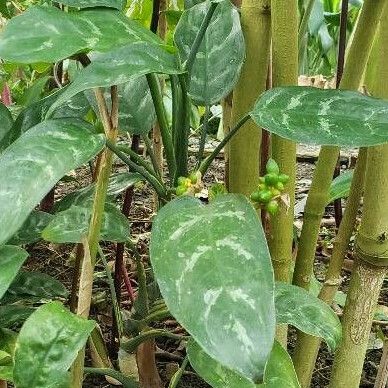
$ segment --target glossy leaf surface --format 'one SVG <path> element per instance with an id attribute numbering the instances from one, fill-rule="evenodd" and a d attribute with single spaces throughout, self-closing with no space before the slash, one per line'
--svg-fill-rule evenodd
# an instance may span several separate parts
<path id="1" fill-rule="evenodd" d="M 122 10 L 123 6 L 123 0 L 61 0 L 60 3 L 73 7 L 82 8 L 103 7 L 114 8 L 120 10 Z"/>
<path id="2" fill-rule="evenodd" d="M 353 177 L 354 170 L 350 170 L 342 173 L 337 177 L 334 179 L 330 187 L 328 204 L 336 200 L 337 199 L 347 197 L 349 194 L 350 189 Z"/>
<path id="3" fill-rule="evenodd" d="M 0 57 L 8 61 L 22 63 L 47 62 L 56 62 L 79 52 L 92 50 L 103 52 L 136 41 L 149 41 L 159 43 L 158 37 L 137 23 L 128 19 L 120 11 L 105 9 L 94 9 L 68 13 L 62 11 L 55 7 L 43 6 L 32 6 L 20 15 L 10 20 L 0 38 Z"/>
<path id="4" fill-rule="evenodd" d="M 337 316 L 330 306 L 302 288 L 277 281 L 275 289 L 275 302 L 277 323 L 290 324 L 302 331 L 311 335 L 323 338 L 326 342 L 331 350 L 335 350 L 341 340 L 342 332 L 341 324 Z"/>
<path id="5" fill-rule="evenodd" d="M 18 305 L 5 305 L 0 307 L 0 327 L 5 328 L 12 328 L 21 323 L 30 316 L 35 309 L 31 307 L 24 306 Z"/>
<path id="6" fill-rule="evenodd" d="M 42 236 L 45 240 L 56 243 L 77 243 L 81 242 L 83 237 L 87 234 L 90 222 L 92 211 L 92 201 L 87 201 L 84 206 L 73 205 L 65 211 L 57 213 L 51 221 L 43 231 Z M 107 203 L 105 207 L 100 239 L 108 241 L 125 242 L 129 236 L 130 224 L 128 220 L 115 205 Z"/>
<path id="7" fill-rule="evenodd" d="M 46 387 L 64 387 L 69 386 L 68 374 L 67 372 L 79 351 L 84 345 L 95 325 L 94 321 L 88 321 L 73 314 L 66 310 L 63 305 L 57 302 L 53 302 L 40 307 L 27 319 L 20 332 L 16 344 L 14 374 L 14 381 L 17 388 Z"/>
<path id="8" fill-rule="evenodd" d="M 255 381 L 261 378 L 267 358 L 271 350 L 274 336 L 275 318 L 273 295 L 274 290 L 273 273 L 269 254 L 261 224 L 254 209 L 245 197 L 238 195 L 220 195 L 210 205 L 204 206 L 199 200 L 189 197 L 174 200 L 162 208 L 155 219 L 152 229 L 150 251 L 153 268 L 163 296 L 172 314 L 212 358 L 238 372 L 250 380 Z"/>
<path id="9" fill-rule="evenodd" d="M 201 105 L 213 105 L 230 93 L 238 79 L 245 55 L 245 46 L 238 11 L 229 0 L 224 0 L 219 3 L 214 13 L 198 51 L 191 73 L 189 85 L 189 93 L 195 103 Z M 182 62 L 186 61 L 189 55 L 194 41 L 211 3 L 207 1 L 196 5 L 183 12 L 175 31 L 174 39 L 180 52 Z"/>
<path id="10" fill-rule="evenodd" d="M 96 134 L 92 126 L 80 120 L 72 119 L 47 120 L 31 129 L 12 144 L 0 156 L 0 179 L 2 183 L 0 187 L 0 212 L 2 219 L 0 226 L 0 244 L 6 242 L 22 225 L 36 205 L 50 190 L 62 176 L 90 160 L 104 147 L 104 135 Z"/>
<path id="11" fill-rule="evenodd" d="M 177 56 L 168 52 L 164 46 L 143 42 L 136 42 L 100 55 L 96 57 L 90 65 L 79 72 L 72 83 L 53 105 L 50 109 L 47 114 L 51 115 L 56 108 L 67 101 L 75 95 L 85 90 L 96 88 L 122 84 L 130 81 L 148 73 L 155 73 L 176 74 L 182 71 L 179 66 Z"/>
<path id="12" fill-rule="evenodd" d="M 5 245 L 0 247 L 0 269 L 1 267 L 0 276 L 0 300 L 16 276 L 20 268 L 28 256 L 28 254 L 25 250 L 21 248 L 16 246 Z"/>
<path id="13" fill-rule="evenodd" d="M 366 96 L 360 93 L 350 91 L 291 86 L 271 89 L 260 96 L 251 114 L 254 121 L 260 126 L 277 135 L 300 143 L 326 145 L 358 147 L 378 145 L 388 142 L 388 101 Z"/>

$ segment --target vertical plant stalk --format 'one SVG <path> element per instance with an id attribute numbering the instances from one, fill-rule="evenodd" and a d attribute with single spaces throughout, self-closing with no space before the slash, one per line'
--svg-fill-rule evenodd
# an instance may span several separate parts
<path id="1" fill-rule="evenodd" d="M 363 214 L 359 231 L 355 241 L 355 266 L 353 270 L 343 317 L 343 338 L 335 357 L 332 375 L 329 388 L 355 388 L 359 386 L 365 356 L 374 313 L 381 287 L 388 269 L 388 219 L 387 215 L 388 203 L 388 144 L 370 148 L 368 152 L 363 209 Z M 371 86 L 372 95 L 383 98 L 388 98 L 388 85 L 380 80 L 388 78 L 388 63 L 386 59 L 388 54 L 388 8 L 386 5 L 380 25 L 379 46 L 377 64 L 376 78 Z"/>
<path id="2" fill-rule="evenodd" d="M 308 30 L 308 24 L 315 2 L 321 0 L 308 0 L 308 2 L 302 17 L 302 19 L 299 26 L 298 35 L 298 53 L 299 63 L 302 63 L 302 59 L 304 55 L 306 49 L 307 41 L 306 37 Z"/>
<path id="3" fill-rule="evenodd" d="M 383 349 L 383 353 L 380 362 L 380 364 L 378 372 L 375 383 L 374 388 L 386 388 L 388 381 L 388 339 L 385 339 Z"/>
<path id="4" fill-rule="evenodd" d="M 324 283 L 318 297 L 328 304 L 332 303 L 335 295 L 341 283 L 341 274 L 344 260 L 354 228 L 363 190 L 367 155 L 367 149 L 363 147 L 360 151 L 351 186 L 343 218 L 333 244 L 333 251 L 330 260 Z M 316 360 L 321 342 L 321 338 L 308 335 L 299 331 L 297 338 L 293 359 L 297 374 L 302 388 L 306 388 L 310 387 Z"/>
<path id="5" fill-rule="evenodd" d="M 113 152 L 107 148 L 103 152 L 97 178 L 91 219 L 87 237 L 87 241 L 84 245 L 84 262 L 90 258 L 91 270 L 93 274 L 97 254 L 107 192 L 109 179 L 111 173 L 113 161 Z M 111 113 L 109 112 L 101 89 L 95 89 L 95 95 L 99 110 L 101 119 L 107 139 L 115 144 L 118 136 L 118 95 L 116 86 L 111 86 L 111 98 L 112 102 Z M 72 367 L 72 388 L 78 388 L 82 387 L 84 368 L 85 347 L 79 353 Z M 85 289 L 85 295 L 83 295 L 82 290 L 80 286 L 77 314 L 88 317 L 91 303 L 91 291 L 89 294 L 89 289 Z M 82 270 L 81 268 L 80 284 L 82 279 Z M 82 269 L 86 264 L 82 262 L 81 267 Z M 88 248 L 88 253 L 85 249 L 86 245 Z"/>
<path id="6" fill-rule="evenodd" d="M 246 46 L 246 58 L 238 81 L 233 92 L 233 100 L 230 121 L 230 127 L 234 127 L 242 117 L 249 113 L 259 95 L 265 91 L 270 50 L 271 28 L 271 0 L 243 0 L 241 6 L 241 24 Z M 259 168 L 261 137 L 261 130 L 250 118 L 228 144 L 228 191 L 236 193 L 241 193 L 248 195 L 255 189 L 258 183 L 260 172 Z"/>
<path id="7" fill-rule="evenodd" d="M 313 274 L 313 266 L 317 239 L 321 221 L 321 215 L 323 214 L 335 165 L 339 154 L 339 148 L 331 146 L 323 146 L 321 150 L 314 174 L 305 209 L 305 214 L 294 272 L 293 283 L 306 289 L 310 287 L 311 278 Z M 357 90 L 361 83 L 382 12 L 385 0 L 365 0 L 363 8 L 358 22 L 353 41 L 348 54 L 343 77 L 341 83 L 341 88 Z M 362 57 L 359 53 L 363 53 Z"/>
<path id="8" fill-rule="evenodd" d="M 210 111 L 210 107 L 207 105 L 205 108 L 205 112 L 203 122 L 200 139 L 199 148 L 197 158 L 197 164 L 196 168 L 198 169 L 202 161 L 204 153 L 207 135 L 209 123 Z"/>
<path id="9" fill-rule="evenodd" d="M 296 145 L 294 142 L 272 135 L 272 157 L 278 164 L 281 172 L 289 175 L 290 179 L 289 183 L 285 187 L 285 192 L 289 197 L 289 208 L 282 206 L 277 215 L 273 216 L 270 223 L 269 240 L 269 244 L 276 280 L 287 282 L 289 281 L 290 269 L 292 258 L 293 224 L 295 196 L 296 154 Z M 295 0 L 272 0 L 272 61 L 273 65 L 272 69 L 273 73 L 272 78 L 273 86 L 297 85 L 298 79 L 298 2 Z"/>

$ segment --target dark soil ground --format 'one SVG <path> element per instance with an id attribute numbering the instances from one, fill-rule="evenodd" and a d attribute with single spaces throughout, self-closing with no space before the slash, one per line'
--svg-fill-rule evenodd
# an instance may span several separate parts
<path id="1" fill-rule="evenodd" d="M 73 272 L 73 263 L 71 259 L 72 247 L 39 243 L 29 248 L 31 255 L 26 267 L 30 270 L 48 273 L 62 282 L 70 291 Z M 133 204 L 131 208 L 130 219 L 132 223 L 132 236 L 144 258 L 144 262 L 148 263 L 147 245 L 149 240 L 153 213 L 153 200 L 152 193 L 149 187 L 144 184 L 135 189 Z M 95 290 L 91 316 L 100 323 L 103 332 L 108 344 L 110 343 L 110 328 L 112 323 L 109 290 L 102 265 L 97 265 L 98 272 L 94 286 Z M 172 340 L 157 340 L 157 361 L 161 376 L 166 382 L 176 370 L 184 357 L 184 345 Z M 334 235 L 333 208 L 328 208 L 325 217 L 325 227 L 322 231 L 318 245 L 315 269 L 317 278 L 322 281 L 331 247 L 331 239 Z M 324 344 L 321 349 L 317 363 L 312 386 L 321 388 L 328 385 L 333 358 Z M 381 355 L 381 349 L 370 349 L 367 354 L 361 386 L 365 388 L 373 387 L 374 382 Z M 305 157 L 308 162 L 303 162 L 303 154 L 298 165 L 298 178 L 297 201 L 302 200 L 305 195 L 310 184 L 314 166 L 311 162 L 314 158 Z M 90 175 L 87 168 L 76 171 L 76 176 L 79 183 L 60 183 L 55 194 L 60 197 L 74 188 L 90 183 Z M 183 377 L 179 387 L 184 388 L 194 388 L 209 387 L 192 371 L 188 370 Z M 222 159 L 217 159 L 205 180 L 207 183 L 222 182 L 224 177 L 224 164 Z M 101 378 L 96 378 L 86 377 L 84 387 L 114 387 Z M 103 247 L 107 257 L 113 265 L 114 255 L 114 244 L 108 244 Z M 380 303 L 388 303 L 388 282 L 384 283 Z M 122 309 L 130 310 L 130 305 L 128 297 L 123 288 Z M 127 257 L 129 275 L 134 279 L 134 268 L 130 257 Z M 343 290 L 346 290 L 350 273 L 344 271 L 344 280 Z M 178 325 L 173 321 L 168 321 L 168 328 L 176 330 Z M 295 337 L 291 331 L 290 340 L 290 346 L 291 352 Z M 381 328 L 387 333 L 387 326 Z M 307 153 L 312 156 L 308 149 Z"/>

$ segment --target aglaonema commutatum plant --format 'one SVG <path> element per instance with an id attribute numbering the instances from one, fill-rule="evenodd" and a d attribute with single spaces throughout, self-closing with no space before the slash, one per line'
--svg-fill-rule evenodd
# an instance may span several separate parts
<path id="1" fill-rule="evenodd" d="M 17 312 L 22 321 L 29 315 L 19 333 L 3 328 L 1 377 L 19 387 L 81 386 L 84 372 L 108 375 L 130 388 L 138 383 L 104 363 L 102 368 L 84 368 L 84 345 L 89 337 L 94 348 L 95 322 L 88 320 L 91 301 L 93 273 L 100 248 L 100 241 L 125 242 L 136 258 L 139 286 L 135 315 L 123 322 L 116 306 L 114 310 L 119 324 L 123 350 L 134 351 L 144 341 L 160 336 L 184 339 L 165 330 L 149 330 L 153 322 L 172 315 L 192 336 L 187 345 L 187 356 L 193 368 L 213 387 L 300 386 L 289 355 L 275 339 L 275 324 L 290 324 L 309 334 L 323 338 L 333 350 L 341 340 L 341 325 L 330 307 L 301 288 L 275 281 L 266 239 L 255 209 L 245 196 L 233 194 L 216 195 L 209 205 L 204 205 L 193 195 L 202 188 L 202 178 L 218 153 L 249 117 L 278 136 L 293 141 L 330 145 L 368 146 L 388 142 L 385 120 L 388 103 L 349 92 L 329 91 L 293 87 L 273 89 L 261 96 L 249 116 L 244 116 L 210 155 L 202 158 L 208 124 L 204 123 L 195 170 L 188 172 L 188 143 L 191 104 L 210 106 L 226 96 L 235 85 L 244 57 L 244 43 L 237 10 L 227 1 L 199 3 L 183 13 L 175 31 L 176 48 L 166 45 L 151 32 L 123 16 L 121 1 L 62 1 L 70 7 L 67 13 L 53 7 L 32 7 L 8 23 L 0 42 L 0 58 L 21 63 L 77 61 L 84 67 L 74 72 L 69 85 L 23 110 L 15 121 L 6 108 L 2 107 L 3 124 L 0 141 L 0 210 L 2 221 L 0 228 L 1 308 L 12 309 L 12 295 L 25 293 L 33 279 L 32 274 L 19 271 L 29 254 L 20 246 L 42 239 L 50 242 L 82 244 L 77 314 L 70 313 L 60 302 L 51 302 L 36 308 L 27 306 Z M 114 204 L 115 195 L 140 180 L 145 181 L 156 191 L 163 206 L 154 220 L 150 248 L 152 267 L 164 301 L 151 301 L 147 294 L 147 281 L 141 259 L 130 240 L 128 220 L 122 216 Z M 35 206 L 66 173 L 94 159 L 98 155 L 94 168 L 96 179 L 92 185 L 69 194 L 54 205 L 54 215 L 35 211 Z M 166 180 L 154 159 L 148 135 L 156 117 L 160 127 L 168 172 Z M 125 144 L 119 131 L 141 135 L 150 157 L 148 161 Z M 172 92 L 172 123 L 168 123 L 158 77 L 154 74 L 161 74 L 168 79 Z M 67 297 L 67 292 L 52 280 L 45 297 Z M 112 174 L 115 156 L 129 166 L 129 172 Z M 268 174 L 281 174 L 273 160 L 268 167 Z M 275 179 L 264 178 L 267 187 L 274 188 Z M 177 377 L 169 385 L 177 386 Z"/>

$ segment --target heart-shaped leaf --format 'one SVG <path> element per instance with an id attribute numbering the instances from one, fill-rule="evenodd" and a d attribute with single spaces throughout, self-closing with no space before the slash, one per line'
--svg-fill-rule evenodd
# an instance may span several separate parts
<path id="1" fill-rule="evenodd" d="M 0 213 L 2 217 L 0 227 L 0 244 L 6 242 L 22 225 L 38 202 L 45 196 L 61 177 L 71 170 L 76 168 L 90 160 L 104 147 L 104 135 L 96 134 L 93 127 L 88 123 L 75 119 L 59 119 L 45 121 L 31 129 L 22 136 L 6 149 L 0 156 Z"/>
<path id="2" fill-rule="evenodd" d="M 79 350 L 83 347 L 96 324 L 92 321 L 88 321 L 73 314 L 66 310 L 63 305 L 57 302 L 52 302 L 38 308 L 26 321 L 21 330 L 17 339 L 14 364 L 14 383 L 19 388 L 28 388 L 35 387 L 48 388 L 69 386 L 68 375 L 67 371 L 76 357 Z"/>
<path id="3" fill-rule="evenodd" d="M 41 238 L 41 233 L 48 224 L 53 217 L 53 215 L 45 212 L 39 211 L 33 211 L 28 217 L 21 227 L 8 243 L 14 245 L 19 245 L 30 244 L 39 241 Z"/>
<path id="4" fill-rule="evenodd" d="M 122 84 L 146 74 L 153 73 L 176 74 L 182 72 L 179 65 L 177 56 L 168 52 L 163 46 L 146 42 L 137 42 L 115 49 L 107 53 L 98 55 L 90 65 L 78 72 L 74 80 L 63 94 L 56 101 L 47 113 L 49 117 L 54 111 L 58 107 L 80 92 L 98 87 L 104 87 Z"/>
<path id="5" fill-rule="evenodd" d="M 42 238 L 48 241 L 56 243 L 78 243 L 82 241 L 83 236 L 87 235 L 88 230 L 92 213 L 92 201 L 87 201 L 84 206 L 73 205 L 68 209 L 62 212 L 57 213 L 47 226 L 42 233 Z M 123 242 L 127 241 L 129 236 L 130 224 L 128 220 L 115 205 L 106 203 L 102 226 L 100 239 L 108 241 Z"/>
<path id="6" fill-rule="evenodd" d="M 388 142 L 388 101 L 366 96 L 360 93 L 349 91 L 290 86 L 275 88 L 268 91 L 261 95 L 257 101 L 251 115 L 256 124 L 279 136 L 301 143 L 339 146 L 362 147 L 377 145 Z"/>
<path id="7" fill-rule="evenodd" d="M 273 272 L 268 249 L 262 227 L 255 210 L 243 195 L 219 195 L 210 205 L 204 207 L 199 200 L 189 197 L 174 200 L 161 209 L 154 221 L 151 237 L 150 252 L 153 268 L 163 296 L 169 309 L 173 315 L 209 355 L 217 361 L 253 381 L 260 380 L 273 343 L 275 324 Z"/>
<path id="8" fill-rule="evenodd" d="M 275 302 L 277 323 L 290 324 L 302 331 L 311 335 L 323 338 L 333 351 L 339 345 L 342 335 L 342 326 L 337 316 L 330 306 L 307 291 L 299 287 L 277 281 L 275 289 Z"/>
<path id="9" fill-rule="evenodd" d="M 113 8 L 120 10 L 122 10 L 124 5 L 125 1 L 121 0 L 61 0 L 60 3 L 73 7 L 82 8 L 104 7 Z"/>
<path id="10" fill-rule="evenodd" d="M 213 105 L 230 93 L 238 79 L 245 56 L 245 48 L 244 39 L 241 29 L 238 11 L 229 0 L 223 0 L 217 6 L 198 51 L 191 73 L 189 85 L 189 93 L 195 103 L 199 105 Z M 202 22 L 210 8 L 210 0 L 196 5 L 183 12 L 175 31 L 174 40 L 180 52 L 182 62 L 186 61 L 189 55 L 194 41 L 197 35 Z"/>
<path id="11" fill-rule="evenodd" d="M 162 42 L 157 36 L 134 21 L 130 20 L 119 11 L 107 9 L 94 9 L 68 13 L 62 11 L 55 7 L 43 6 L 34 6 L 29 8 L 19 16 L 10 20 L 0 37 L 0 57 L 8 61 L 22 63 L 47 62 L 56 62 L 77 53 L 92 50 L 102 52 L 136 41 L 147 41 L 157 43 Z"/>
<path id="12" fill-rule="evenodd" d="M 17 274 L 20 268 L 28 256 L 27 252 L 21 248 L 15 246 L 11 246 L 0 246 L 0 269 L 1 267 L 0 276 L 0 300 L 5 293 Z"/>

